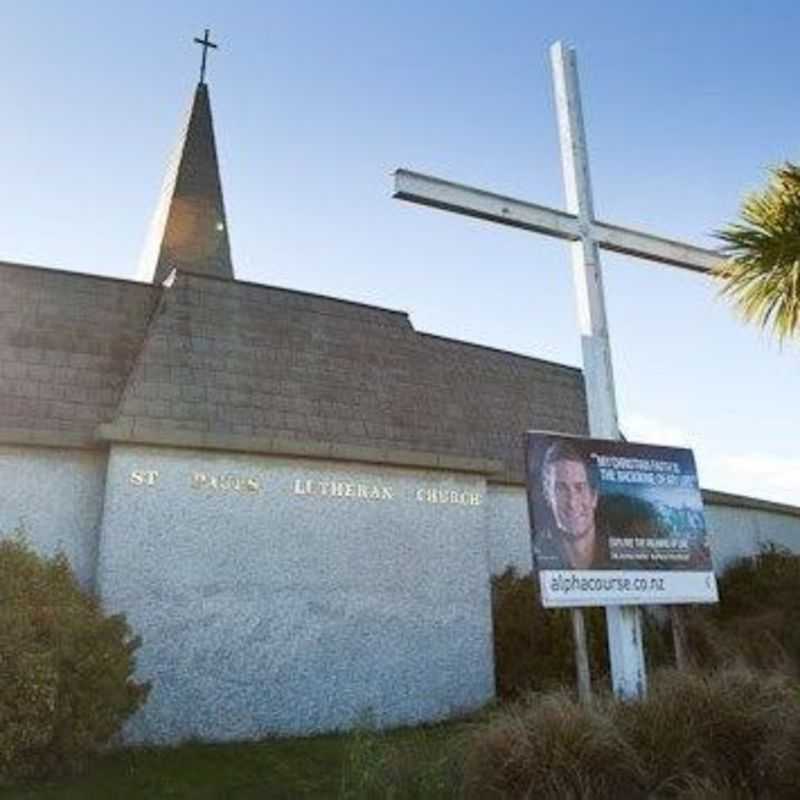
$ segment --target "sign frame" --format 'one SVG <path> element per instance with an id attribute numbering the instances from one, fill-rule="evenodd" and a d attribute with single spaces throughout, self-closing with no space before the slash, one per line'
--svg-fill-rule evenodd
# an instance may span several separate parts
<path id="1" fill-rule="evenodd" d="M 668 605 L 718 602 L 717 586 L 694 456 L 690 449 L 635 442 L 590 438 L 546 431 L 529 431 L 525 438 L 526 480 L 533 564 L 538 575 L 542 602 L 545 607 L 565 607 L 623 605 Z"/>

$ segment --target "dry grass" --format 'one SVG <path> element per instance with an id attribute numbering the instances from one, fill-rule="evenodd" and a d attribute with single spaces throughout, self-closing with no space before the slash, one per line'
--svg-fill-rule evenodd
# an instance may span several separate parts
<path id="1" fill-rule="evenodd" d="M 795 684 L 786 675 L 736 668 L 705 675 L 665 671 L 656 676 L 646 701 L 621 703 L 604 696 L 591 707 L 583 707 L 567 694 L 533 695 L 503 710 L 474 731 L 465 760 L 464 783 L 466 798 L 589 800 L 677 798 L 797 798 L 800 781 L 800 698 Z"/>
<path id="2" fill-rule="evenodd" d="M 751 791 L 757 796 L 783 790 L 796 782 L 800 739 L 800 709 L 796 689 L 789 679 L 780 673 L 762 673 L 740 667 L 708 675 L 679 673 L 671 670 L 659 675 L 645 702 L 619 705 L 615 715 L 620 731 L 638 752 L 650 777 L 650 789 L 660 797 L 676 797 L 705 781 Z"/>
<path id="3" fill-rule="evenodd" d="M 583 707 L 564 691 L 545 694 L 531 694 L 524 700 L 499 712 L 485 724 L 475 728 L 465 762 L 464 797 L 477 799 L 494 798 L 560 798 L 564 800 L 643 796 L 645 775 L 636 753 L 621 735 L 605 705 L 594 708 Z"/>

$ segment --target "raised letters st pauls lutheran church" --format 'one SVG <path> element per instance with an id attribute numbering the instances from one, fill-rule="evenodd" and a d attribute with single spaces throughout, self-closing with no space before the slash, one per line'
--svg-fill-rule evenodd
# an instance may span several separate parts
<path id="1" fill-rule="evenodd" d="M 107 610 L 124 612 L 142 640 L 138 672 L 154 685 L 148 704 L 126 727 L 128 741 L 169 742 L 192 736 L 216 740 L 331 730 L 369 719 L 386 726 L 437 719 L 481 705 L 494 695 L 490 577 L 511 565 L 531 570 L 522 435 L 531 428 L 582 434 L 587 430 L 582 374 L 571 367 L 418 332 L 406 313 L 235 279 L 207 85 L 201 79 L 170 167 L 137 279 L 121 280 L 0 261 L 0 530 L 5 535 L 21 525 L 37 550 L 66 552 L 85 587 L 98 594 Z M 800 509 L 707 491 L 705 495 L 717 566 L 764 540 L 800 542 Z"/>

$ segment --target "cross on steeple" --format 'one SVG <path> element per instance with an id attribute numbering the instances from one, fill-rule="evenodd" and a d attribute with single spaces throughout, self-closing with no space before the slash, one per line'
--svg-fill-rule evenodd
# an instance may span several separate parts
<path id="1" fill-rule="evenodd" d="M 217 49 L 218 45 L 210 41 L 209 37 L 210 29 L 205 29 L 203 40 L 195 37 L 193 42 L 200 44 L 203 48 L 200 76 L 200 84 L 204 83 L 206 67 L 207 52 L 209 48 Z"/>

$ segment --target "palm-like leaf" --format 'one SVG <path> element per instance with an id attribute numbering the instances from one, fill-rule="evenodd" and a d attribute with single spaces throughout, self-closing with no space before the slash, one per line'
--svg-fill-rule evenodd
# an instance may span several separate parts
<path id="1" fill-rule="evenodd" d="M 763 191 L 748 196 L 743 203 L 740 222 L 732 224 L 716 234 L 724 243 L 722 251 L 727 259 L 713 272 L 722 283 L 721 294 L 731 298 L 744 319 L 773 329 L 780 340 L 800 334 L 800 166 L 788 163 L 772 170 L 769 184 Z"/>

